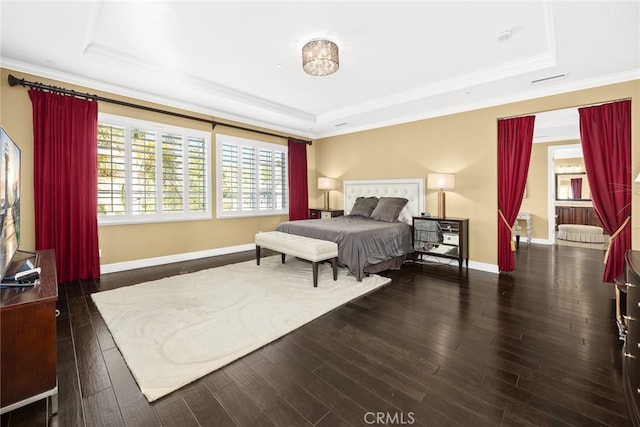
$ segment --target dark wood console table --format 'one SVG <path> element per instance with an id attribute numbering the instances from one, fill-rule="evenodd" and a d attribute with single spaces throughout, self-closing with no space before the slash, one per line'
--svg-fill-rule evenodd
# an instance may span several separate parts
<path id="1" fill-rule="evenodd" d="M 0 380 L 0 415 L 41 399 L 47 398 L 47 411 L 49 415 L 57 412 L 57 393 L 56 308 L 58 293 L 54 250 L 45 250 L 36 252 L 36 258 L 41 271 L 39 280 L 35 286 L 0 289 L 0 368 L 2 374 Z"/>
<path id="2" fill-rule="evenodd" d="M 626 334 L 623 352 L 623 385 L 628 408 L 631 419 L 634 426 L 640 426 L 640 251 L 629 250 L 626 254 L 626 284 L 627 290 L 625 323 L 626 327 Z"/>

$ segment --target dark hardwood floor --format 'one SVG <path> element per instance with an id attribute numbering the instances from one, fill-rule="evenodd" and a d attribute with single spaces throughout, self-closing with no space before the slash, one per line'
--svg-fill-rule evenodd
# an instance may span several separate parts
<path id="1" fill-rule="evenodd" d="M 405 264 L 401 270 L 382 273 L 393 280 L 389 285 L 333 311 L 273 343 L 151 404 L 143 397 L 89 295 L 95 292 L 204 268 L 253 259 L 252 252 L 106 275 L 99 282 L 87 281 L 60 285 L 58 332 L 59 413 L 48 424 L 55 426 L 211 426 L 215 425 L 270 426 L 424 425 L 499 426 L 523 425 L 630 426 L 621 385 L 621 348 L 614 319 L 613 288 L 601 283 L 603 253 L 599 250 L 521 244 L 516 256 L 517 272 L 499 275 L 472 270 L 459 272 L 457 266 L 430 264 Z M 45 405 L 44 400 L 2 416 L 1 427 L 46 426 Z"/>

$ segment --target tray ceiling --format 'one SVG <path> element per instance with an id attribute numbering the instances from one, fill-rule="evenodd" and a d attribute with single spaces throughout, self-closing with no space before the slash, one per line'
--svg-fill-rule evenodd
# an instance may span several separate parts
<path id="1" fill-rule="evenodd" d="M 340 134 L 611 83 L 640 78 L 640 3 L 636 1 L 539 1 L 307 2 L 235 1 L 115 2 L 1 1 L 0 53 L 3 67 L 182 108 L 311 138 Z M 307 40 L 323 36 L 339 44 L 341 69 L 328 77 L 312 77 L 301 69 L 301 47 Z"/>

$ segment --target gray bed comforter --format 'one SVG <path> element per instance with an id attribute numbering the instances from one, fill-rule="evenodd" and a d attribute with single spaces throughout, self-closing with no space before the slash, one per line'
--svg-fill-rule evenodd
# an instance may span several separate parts
<path id="1" fill-rule="evenodd" d="M 364 270 L 366 266 L 377 264 L 399 256 L 403 256 L 413 252 L 412 243 L 412 235 L 410 226 L 402 222 L 389 223 L 358 216 L 343 216 L 334 218 L 293 221 L 283 222 L 277 227 L 277 231 L 324 240 L 332 241 L 338 244 L 338 255 L 340 264 L 347 267 L 357 280 L 361 281 L 365 274 Z"/>

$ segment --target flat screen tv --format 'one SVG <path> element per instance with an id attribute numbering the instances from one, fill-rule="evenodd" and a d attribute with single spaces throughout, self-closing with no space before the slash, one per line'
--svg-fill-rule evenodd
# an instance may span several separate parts
<path id="1" fill-rule="evenodd" d="M 20 171 L 21 153 L 20 149 L 9 136 L 6 132 L 4 128 L 0 126 L 0 280 L 5 276 L 15 254 L 18 249 L 20 240 Z"/>

